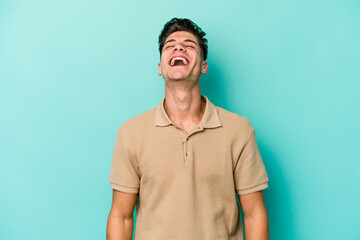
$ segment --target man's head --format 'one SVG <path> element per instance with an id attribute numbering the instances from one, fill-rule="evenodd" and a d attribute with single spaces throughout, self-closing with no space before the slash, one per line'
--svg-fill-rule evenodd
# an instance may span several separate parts
<path id="1" fill-rule="evenodd" d="M 207 50 L 208 48 L 207 43 L 207 39 L 203 37 L 207 34 L 206 33 L 202 31 L 202 29 L 195 24 L 195 23 L 188 19 L 184 18 L 173 18 L 165 24 L 163 29 L 159 36 L 158 42 L 159 44 L 160 57 L 161 57 L 166 40 L 172 33 L 179 31 L 183 31 L 188 32 L 192 34 L 196 37 L 201 50 L 202 59 L 205 61 L 207 57 Z"/>
<path id="2" fill-rule="evenodd" d="M 160 63 L 158 64 L 159 70 L 159 75 L 162 75 L 165 81 L 173 81 L 186 80 L 196 84 L 199 80 L 201 74 L 206 74 L 208 69 L 208 65 L 206 61 L 207 53 L 207 40 L 204 38 L 205 34 L 195 23 L 188 19 L 182 19 L 174 18 L 166 23 L 159 37 Z"/>

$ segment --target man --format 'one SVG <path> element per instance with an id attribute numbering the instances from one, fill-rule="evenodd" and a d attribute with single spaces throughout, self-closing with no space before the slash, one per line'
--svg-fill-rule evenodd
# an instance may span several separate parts
<path id="1" fill-rule="evenodd" d="M 133 225 L 133 213 L 138 195 L 139 199 L 136 217 L 135 240 L 243 240 L 243 231 L 236 196 L 237 192 L 244 215 L 244 223 L 246 240 L 269 238 L 267 212 L 264 205 L 262 190 L 268 187 L 268 177 L 257 146 L 254 129 L 246 118 L 213 105 L 208 98 L 200 94 L 199 82 L 201 74 L 206 74 L 208 69 L 207 56 L 207 41 L 204 37 L 205 33 L 194 23 L 188 19 L 179 19 L 175 18 L 166 23 L 159 37 L 160 63 L 158 64 L 159 74 L 165 79 L 165 96 L 156 108 L 150 110 L 125 122 L 118 130 L 111 167 L 110 180 L 113 191 L 113 201 L 108 220 L 107 233 L 107 240 L 117 239 L 128 240 L 132 239 Z"/>

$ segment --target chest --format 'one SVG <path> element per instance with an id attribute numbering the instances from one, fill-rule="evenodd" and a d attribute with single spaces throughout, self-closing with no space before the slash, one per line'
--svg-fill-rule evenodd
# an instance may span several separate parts
<path id="1" fill-rule="evenodd" d="M 228 185 L 233 183 L 233 168 L 236 160 L 233 153 L 231 141 L 228 139 L 221 139 L 221 136 L 217 136 L 215 131 L 204 131 L 190 135 L 184 134 L 176 130 L 169 134 L 147 136 L 155 138 L 151 141 L 147 140 L 146 144 L 142 144 L 141 154 L 139 154 L 140 169 L 141 175 L 141 183 L 146 186 L 160 187 L 165 188 L 170 186 L 175 187 L 183 187 L 185 183 L 205 189 L 218 186 L 220 188 L 224 185 Z"/>

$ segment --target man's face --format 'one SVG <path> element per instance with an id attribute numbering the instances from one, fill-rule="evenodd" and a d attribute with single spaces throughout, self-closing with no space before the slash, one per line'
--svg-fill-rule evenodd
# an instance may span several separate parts
<path id="1" fill-rule="evenodd" d="M 202 60 L 200 46 L 196 37 L 192 34 L 188 32 L 183 31 L 179 31 L 171 34 L 165 41 L 163 49 L 160 63 L 158 64 L 159 70 L 159 75 L 162 75 L 165 81 L 169 80 L 173 80 L 177 81 L 187 79 L 193 79 L 198 81 L 202 73 L 206 74 L 208 67 L 207 62 Z"/>

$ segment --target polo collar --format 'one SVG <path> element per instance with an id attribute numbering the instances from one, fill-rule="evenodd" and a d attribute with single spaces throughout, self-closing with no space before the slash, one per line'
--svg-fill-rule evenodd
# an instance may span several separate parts
<path id="1" fill-rule="evenodd" d="M 202 96 L 206 101 L 206 106 L 205 111 L 200 124 L 201 124 L 203 128 L 214 128 L 222 126 L 218 112 L 215 106 L 209 100 L 206 96 L 202 95 Z M 161 126 L 175 125 L 170 119 L 167 114 L 164 108 L 164 106 L 165 96 L 161 101 L 156 108 L 155 125 L 158 126 L 163 127 Z"/>

